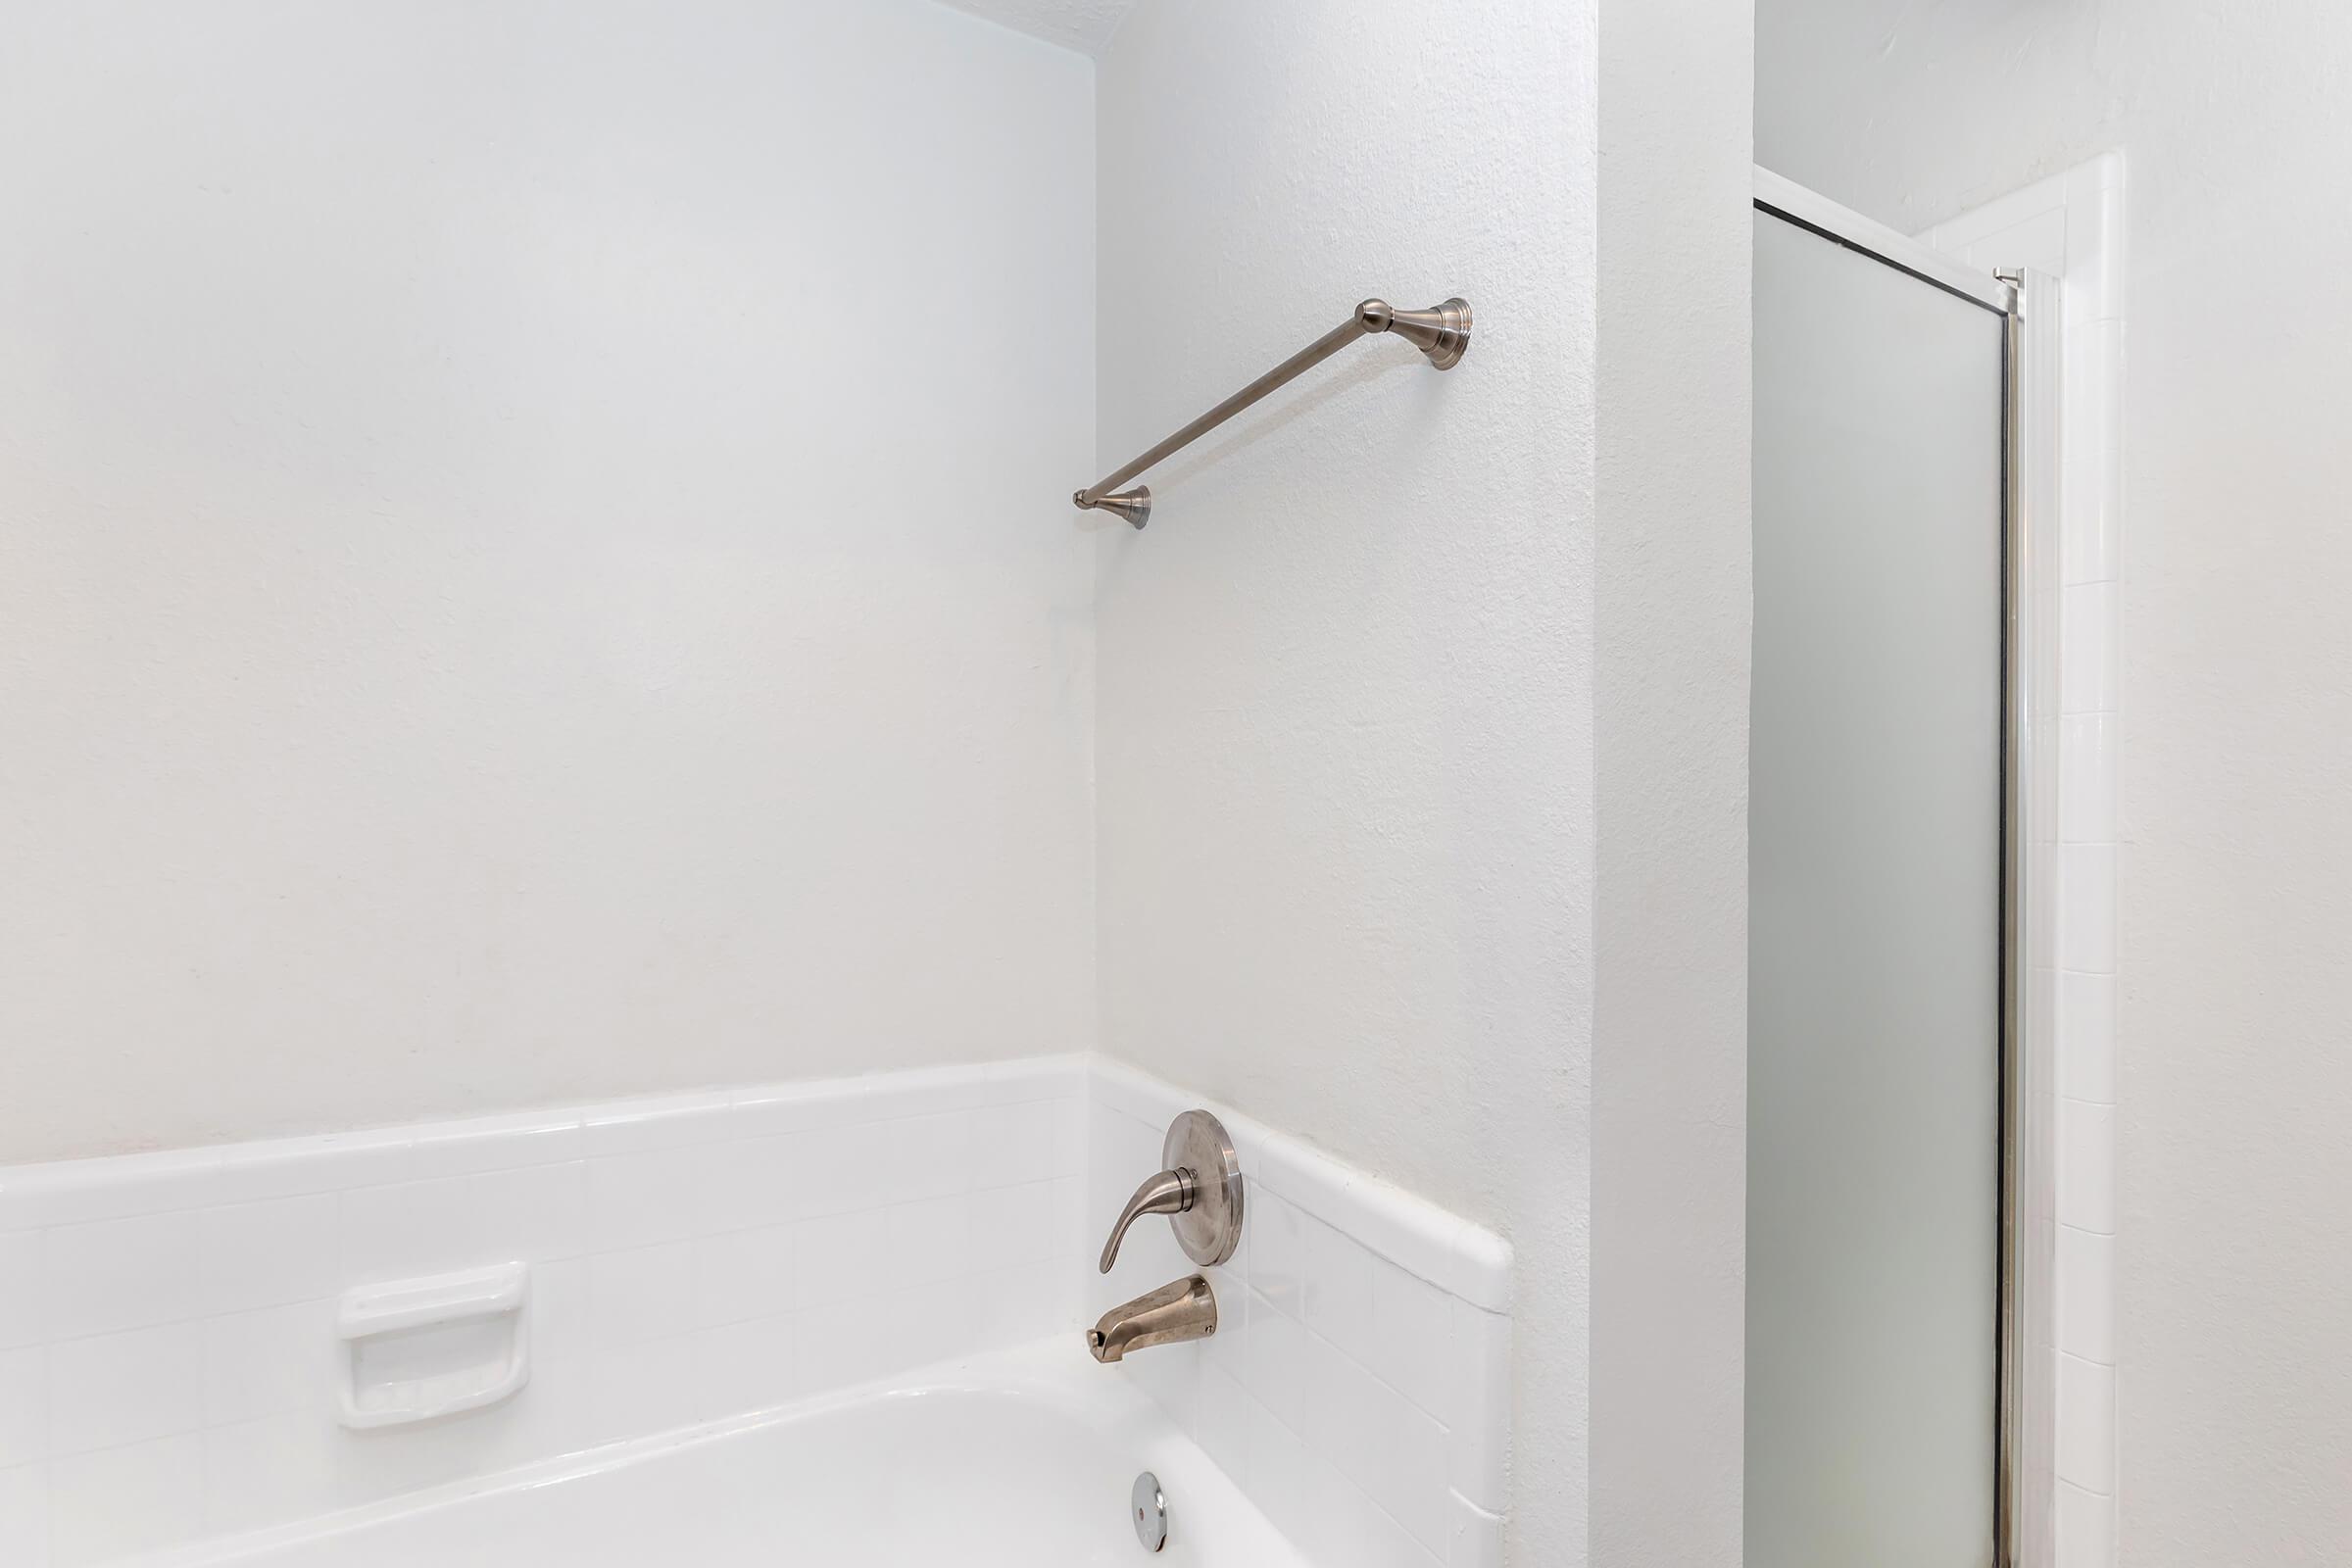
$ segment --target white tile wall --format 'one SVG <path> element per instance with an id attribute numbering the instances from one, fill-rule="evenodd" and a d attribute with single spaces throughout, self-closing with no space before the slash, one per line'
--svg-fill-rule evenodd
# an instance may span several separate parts
<path id="1" fill-rule="evenodd" d="M 2120 642 L 2124 184 L 2121 159 L 2110 154 L 1964 216 L 1922 236 L 1938 249 L 1984 267 L 2033 267 L 2065 280 L 2060 548 L 2065 583 L 2061 601 L 2058 935 L 2058 1236 L 2056 1261 L 2056 1561 L 2060 1568 L 2110 1568 L 2115 1561 L 2116 1512 L 2114 1281 L 2116 1041 L 2115 1037 L 2117 755 L 2121 743 Z"/>
<path id="2" fill-rule="evenodd" d="M 22 1464 L 0 1469 L 0 1561 L 37 1563 L 48 1560 L 48 1493 L 46 1468 L 38 1464 Z"/>
<path id="3" fill-rule="evenodd" d="M 301 1518 L 615 1440 L 766 1406 L 997 1344 L 1076 1331 L 1082 1315 L 1192 1271 L 1162 1223 L 1139 1225 L 1115 1274 L 1097 1280 L 1091 1260 L 1115 1207 L 1157 1165 L 1161 1128 L 1192 1098 L 1117 1066 L 1058 1057 L 994 1067 L 671 1097 L 540 1114 L 0 1172 L 0 1565 L 62 1568 Z M 1311 1557 L 1334 1565 L 1490 1568 L 1500 1559 L 1508 1414 L 1510 1251 L 1494 1236 L 1241 1117 L 1229 1116 L 1250 1181 L 1244 1249 L 1214 1279 L 1223 1328 L 1204 1344 L 1144 1352 L 1124 1366 Z M 533 1380 L 512 1402 L 426 1427 L 349 1433 L 335 1423 L 334 1299 L 352 1285 L 514 1259 L 529 1261 Z M 957 1342 L 942 1345 L 922 1305 L 946 1283 L 987 1307 Z"/>
<path id="4" fill-rule="evenodd" d="M 215 1533 L 260 1527 L 651 1431 L 740 1412 L 986 1347 L 1078 1327 L 1086 1069 L 1073 1057 L 707 1094 L 381 1132 L 0 1171 L 0 1565 L 70 1568 Z M 515 1259 L 531 1261 L 532 1383 L 509 1404 L 432 1426 L 351 1434 L 334 1422 L 333 1298 L 355 1284 Z M 906 1332 L 924 1294 L 957 1281 L 991 1309 L 957 1344 Z M 993 1233 L 985 1250 L 975 1239 L 975 1204 L 985 1191 Z"/>
<path id="5" fill-rule="evenodd" d="M 1508 1430 L 1511 1251 L 1500 1239 L 1250 1120 L 1213 1106 L 1236 1141 L 1247 1182 L 1243 1246 L 1230 1264 L 1206 1271 L 1219 1301 L 1220 1331 L 1204 1343 L 1144 1351 L 1123 1364 L 1306 1555 L 1329 1568 L 1492 1568 L 1500 1561 Z M 1092 1074 L 1087 1233 L 1099 1241 L 1137 1183 L 1157 1170 L 1164 1126 L 1198 1099 L 1128 1069 L 1101 1063 Z M 1096 1311 L 1195 1271 L 1165 1224 L 1150 1219 L 1136 1226 L 1112 1275 L 1095 1281 Z"/>

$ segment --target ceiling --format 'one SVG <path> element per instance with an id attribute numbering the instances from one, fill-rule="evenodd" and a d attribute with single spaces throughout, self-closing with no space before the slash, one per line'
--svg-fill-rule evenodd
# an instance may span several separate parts
<path id="1" fill-rule="evenodd" d="M 945 0 L 950 5 L 1022 32 L 1097 57 L 1102 54 L 1123 20 L 1139 0 Z"/>

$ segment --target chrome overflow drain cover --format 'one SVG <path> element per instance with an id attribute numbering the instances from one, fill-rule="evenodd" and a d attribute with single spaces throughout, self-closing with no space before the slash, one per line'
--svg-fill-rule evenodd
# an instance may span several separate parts
<path id="1" fill-rule="evenodd" d="M 1131 1494 L 1131 1513 L 1139 1542 L 1149 1551 L 1155 1553 L 1163 1549 L 1167 1539 L 1167 1509 L 1157 1477 L 1149 1470 L 1136 1477 Z"/>

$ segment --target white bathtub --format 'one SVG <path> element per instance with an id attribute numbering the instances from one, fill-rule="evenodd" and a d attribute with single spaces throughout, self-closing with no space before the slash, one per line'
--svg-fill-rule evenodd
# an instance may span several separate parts
<path id="1" fill-rule="evenodd" d="M 472 1568 L 559 1563 L 570 1568 L 753 1568 L 943 1564 L 1035 1568 L 1157 1564 L 1194 1568 L 1304 1568 L 1304 1563 L 1204 1454 L 1121 1376 L 1087 1360 L 1075 1337 L 996 1353 L 777 1410 L 642 1440 L 294 1526 L 140 1559 L 143 1568 L 250 1564 L 257 1568 Z M 1156 1558 L 1140 1546 L 1127 1509 L 1133 1479 L 1146 1468 L 1159 1476 L 1169 1506 L 1169 1543 Z"/>

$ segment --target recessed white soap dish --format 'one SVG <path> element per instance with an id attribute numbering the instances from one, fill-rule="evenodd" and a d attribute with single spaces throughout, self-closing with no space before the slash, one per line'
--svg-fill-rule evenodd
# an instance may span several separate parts
<path id="1" fill-rule="evenodd" d="M 344 1348 L 340 1400 L 342 1425 L 360 1430 L 421 1422 L 492 1405 L 514 1396 L 528 1380 L 527 1265 L 517 1262 L 474 1270 L 360 1287 L 343 1295 L 334 1325 Z"/>

